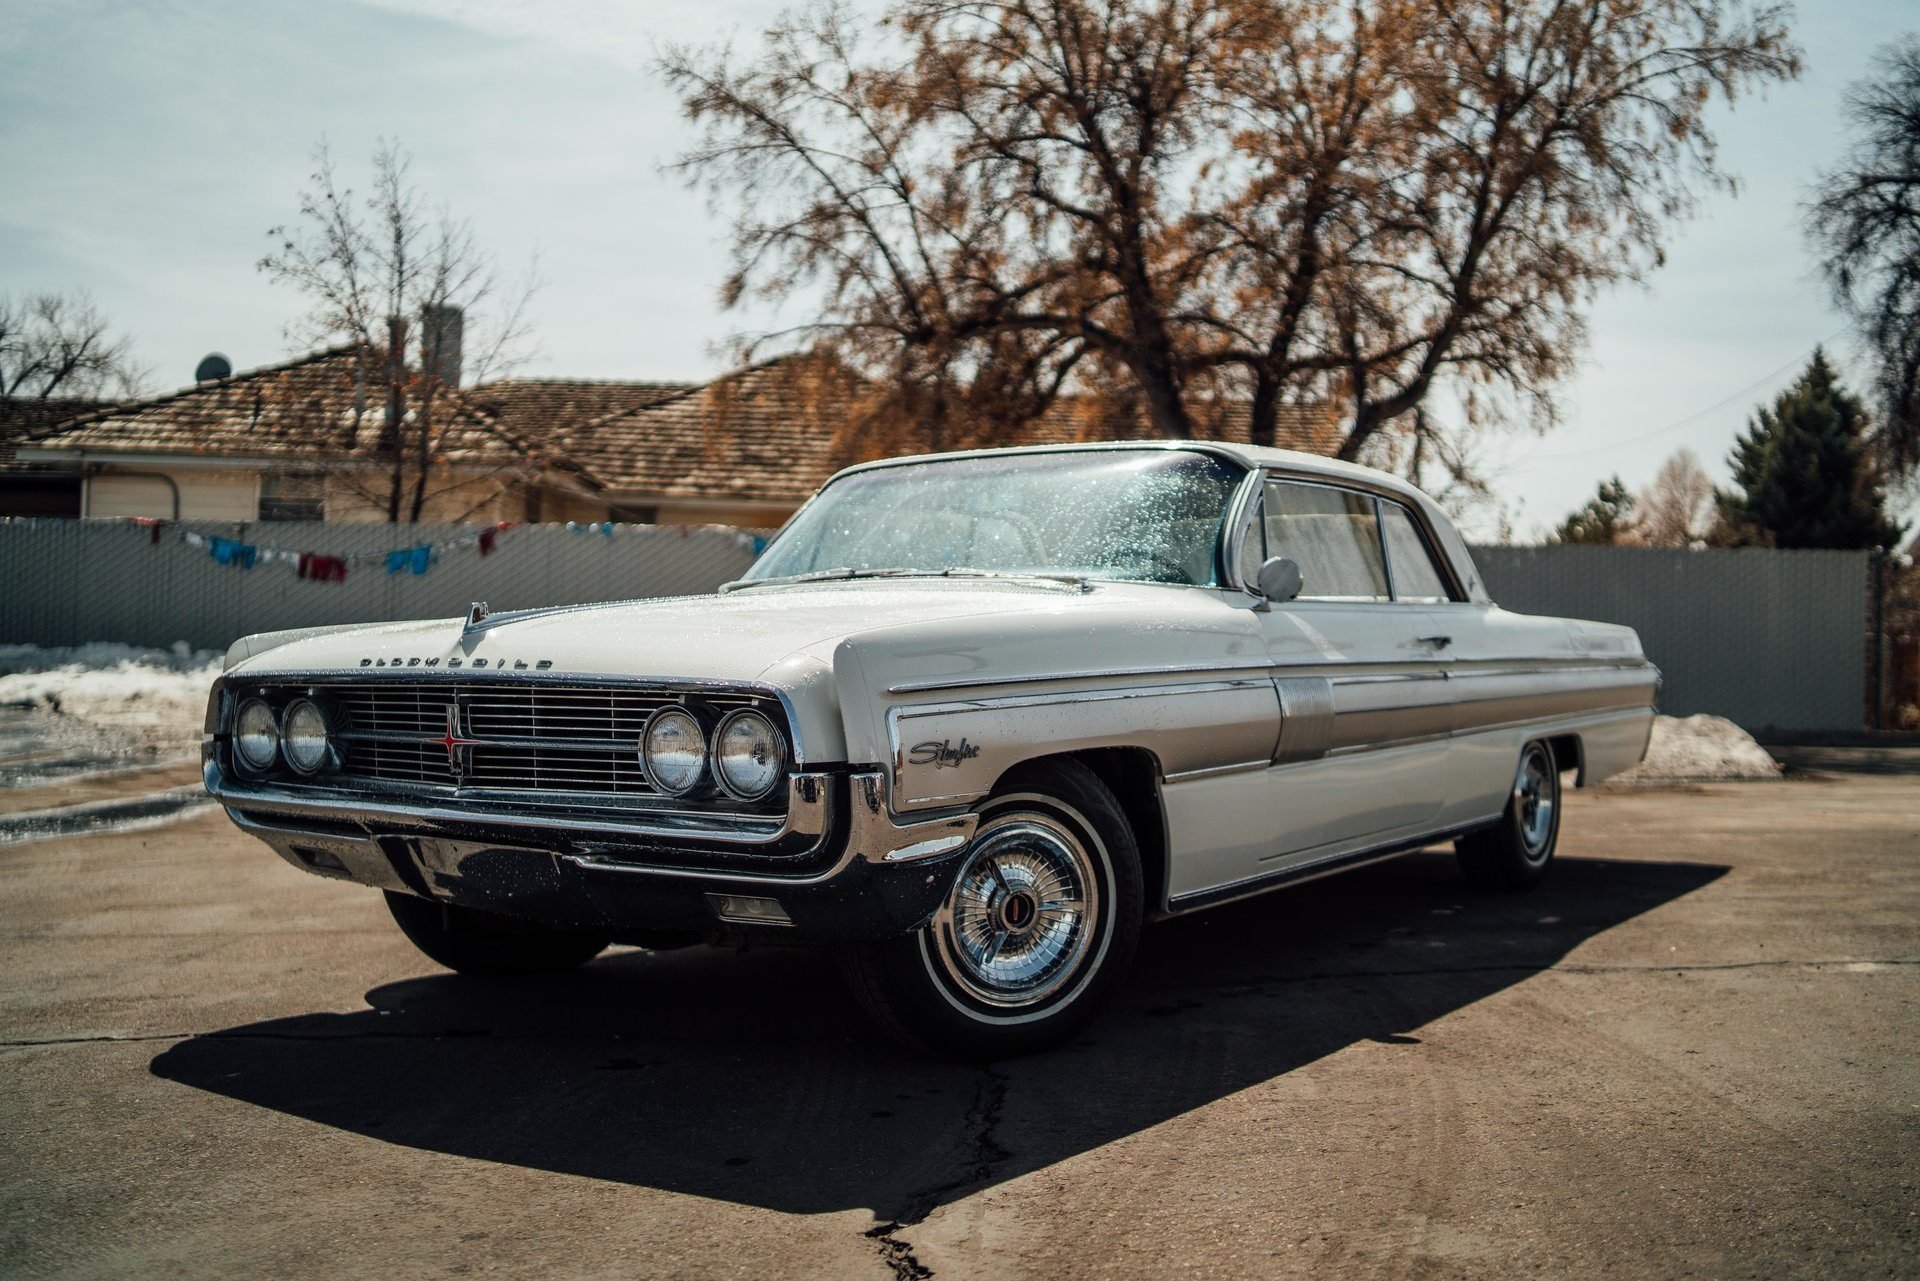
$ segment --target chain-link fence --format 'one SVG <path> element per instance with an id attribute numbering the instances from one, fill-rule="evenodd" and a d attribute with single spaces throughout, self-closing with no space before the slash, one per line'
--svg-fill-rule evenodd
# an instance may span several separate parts
<path id="1" fill-rule="evenodd" d="M 245 633 L 316 624 L 456 616 L 478 599 L 498 609 L 705 592 L 744 571 L 754 557 L 754 534 L 719 528 L 526 526 L 507 530 L 484 556 L 470 527 L 282 523 L 143 527 L 126 522 L 25 521 L 0 523 L 0 641 L 64 645 L 100 641 L 221 648 Z M 1814 551 L 1697 551 L 1602 547 L 1493 548 L 1474 552 L 1494 599 L 1511 610 L 1633 625 L 1665 678 L 1661 708 L 1676 715 L 1712 711 L 1754 730 L 1844 731 L 1903 727 L 1903 701 L 1920 702 L 1914 683 L 1920 621 L 1920 582 L 1875 571 L 1870 553 Z M 344 581 L 310 581 L 268 551 L 311 551 L 351 559 Z M 435 547 L 424 574 L 387 571 L 386 555 L 423 545 Z M 256 551 L 251 570 L 215 560 L 216 536 Z"/>

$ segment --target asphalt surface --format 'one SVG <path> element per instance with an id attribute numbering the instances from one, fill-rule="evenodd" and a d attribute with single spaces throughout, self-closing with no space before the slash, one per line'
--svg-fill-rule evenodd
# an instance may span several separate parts
<path id="1" fill-rule="evenodd" d="M 567 980 L 486 985 L 440 973 L 402 941 L 374 892 L 301 875 L 211 813 L 144 830 L 26 841 L 0 852 L 0 1275 L 471 1275 L 626 1277 L 1703 1276 L 1920 1276 L 1920 752 L 1877 756 L 1859 773 L 1840 752 L 1783 781 L 1570 797 L 1555 876 L 1532 894 L 1486 897 L 1464 890 L 1445 855 L 1425 854 L 1153 929 L 1118 1004 L 1078 1046 L 978 1069 L 917 1060 L 869 1032 L 820 954 L 783 949 L 611 953 Z"/>

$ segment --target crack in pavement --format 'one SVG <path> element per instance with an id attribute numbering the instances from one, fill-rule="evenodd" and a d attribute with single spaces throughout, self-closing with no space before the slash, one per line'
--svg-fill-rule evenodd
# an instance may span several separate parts
<path id="1" fill-rule="evenodd" d="M 997 1140 L 996 1133 L 1011 1083 L 1005 1075 L 989 1066 L 980 1068 L 982 1079 L 965 1121 L 965 1131 L 970 1137 L 963 1146 L 963 1166 L 954 1177 L 908 1196 L 901 1216 L 868 1229 L 862 1234 L 877 1245 L 882 1260 L 900 1281 L 927 1281 L 936 1274 L 917 1258 L 911 1242 L 903 1235 L 905 1229 L 919 1224 L 952 1194 L 989 1181 L 995 1165 L 1012 1156 Z"/>
<path id="2" fill-rule="evenodd" d="M 1414 968 L 1320 971 L 1299 975 L 1267 975 L 1193 986 L 1193 990 L 1241 996 L 1262 984 L 1281 985 L 1387 977 L 1397 978 L 1515 972 L 1585 974 L 1710 972 L 1793 967 L 1820 968 L 1868 965 L 1890 967 L 1920 966 L 1920 957 L 1891 958 L 1772 959 L 1731 962 L 1536 965 L 1519 963 L 1472 966 L 1431 966 Z M 307 1033 L 234 1030 L 81 1035 L 0 1040 L 0 1049 L 210 1039 L 303 1041 L 398 1040 L 439 1040 L 473 1038 L 551 1042 L 562 1040 L 603 1041 L 609 1034 L 550 1031 L 502 1033 L 485 1028 L 449 1028 L 419 1032 L 364 1030 Z M 983 1177 L 993 1162 L 1007 1155 L 992 1140 L 992 1129 L 1005 1096 L 1006 1079 L 990 1069 L 982 1069 L 999 1089 L 986 1091 L 993 1096 L 975 1145 L 986 1143 L 996 1155 L 977 1167 L 981 1172 L 920 1194 L 909 1205 L 925 1199 L 926 1207 L 891 1226 L 912 1226 L 947 1192 Z"/>

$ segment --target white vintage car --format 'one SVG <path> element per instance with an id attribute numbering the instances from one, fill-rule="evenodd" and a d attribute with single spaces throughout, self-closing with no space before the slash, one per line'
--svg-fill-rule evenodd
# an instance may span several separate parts
<path id="1" fill-rule="evenodd" d="M 1473 883 L 1517 889 L 1542 876 L 1556 848 L 1563 771 L 1588 785 L 1636 764 L 1647 744 L 1658 677 L 1630 628 L 1506 613 L 1491 603 L 1462 540 L 1433 501 L 1381 472 L 1280 450 L 1182 443 L 1003 450 L 892 460 L 842 471 L 799 512 L 743 578 L 706 597 L 642 601 L 256 635 L 234 644 L 206 716 L 205 784 L 237 823 L 301 869 L 381 888 L 406 935 L 443 966 L 493 976 L 580 966 L 613 942 L 656 947 L 749 934 L 839 944 L 854 991 L 894 1033 L 944 1052 L 993 1056 L 1059 1043 L 1112 994 L 1147 923 L 1449 840 Z"/>

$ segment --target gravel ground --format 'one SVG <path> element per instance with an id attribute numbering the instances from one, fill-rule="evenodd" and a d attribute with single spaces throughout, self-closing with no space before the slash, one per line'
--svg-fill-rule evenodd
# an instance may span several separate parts
<path id="1" fill-rule="evenodd" d="M 1469 894 L 1442 853 L 1419 855 L 1153 928 L 1116 1005 L 1082 1042 L 1059 1053 L 977 1067 L 925 1062 L 878 1041 L 841 994 L 826 956 L 794 950 L 614 952 L 563 980 L 484 985 L 438 972 L 403 943 L 373 892 L 296 873 L 214 813 L 151 830 L 33 841 L 0 853 L 0 1275 L 740 1277 L 1920 1277 L 1920 752 L 1877 752 L 1870 774 L 1829 750 L 1816 773 L 1780 780 L 1571 794 L 1554 876 L 1528 895 Z"/>

